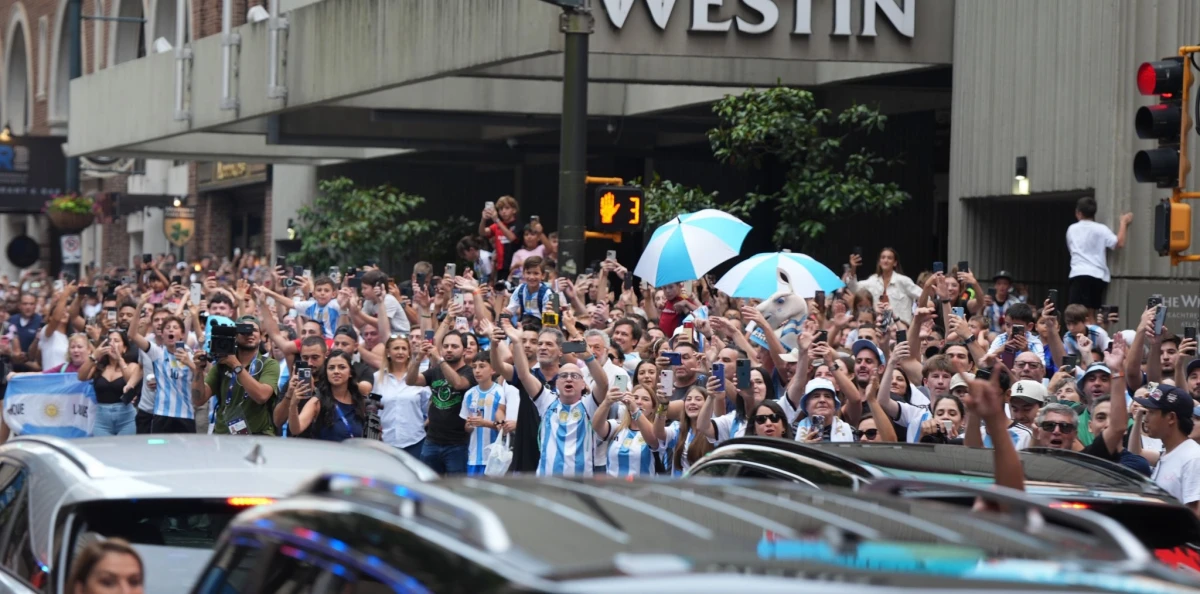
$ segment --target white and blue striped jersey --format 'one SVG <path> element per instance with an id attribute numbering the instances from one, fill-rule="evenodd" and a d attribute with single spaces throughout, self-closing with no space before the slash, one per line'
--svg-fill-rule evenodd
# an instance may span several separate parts
<path id="1" fill-rule="evenodd" d="M 711 440 L 714 444 L 718 444 L 732 438 L 743 437 L 745 433 L 747 424 L 747 419 L 737 417 L 736 410 L 712 419 L 712 422 L 716 428 L 717 440 Z"/>
<path id="2" fill-rule="evenodd" d="M 1011 421 L 1008 427 L 1007 431 L 1012 442 L 1018 451 L 1026 449 L 1031 446 L 1032 438 L 1032 434 L 1031 430 L 1019 423 Z M 986 430 L 986 426 L 981 425 L 981 430 L 983 434 L 983 444 L 985 448 L 993 448 L 993 443 L 991 438 Z"/>
<path id="3" fill-rule="evenodd" d="M 607 450 L 607 461 L 606 468 L 608 476 L 621 477 L 652 476 L 656 475 L 654 460 L 656 453 L 646 442 L 639 430 L 628 428 L 619 433 L 620 421 L 608 420 L 610 440 Z M 661 443 L 658 451 L 662 451 L 665 446 Z"/>
<path id="4" fill-rule="evenodd" d="M 677 421 L 675 421 L 665 427 L 666 431 L 665 449 L 661 450 L 659 454 L 662 460 L 664 469 L 666 473 L 676 476 L 681 476 L 684 470 L 691 466 L 687 458 L 687 449 L 691 444 L 694 439 L 697 432 L 691 430 L 688 434 L 681 457 L 681 468 L 674 468 L 673 461 L 675 448 L 677 447 L 680 433 L 681 433 L 681 424 Z"/>
<path id="5" fill-rule="evenodd" d="M 318 321 L 322 326 L 325 339 L 333 339 L 340 322 L 340 305 L 335 299 L 330 301 L 324 306 L 320 306 L 315 300 L 311 300 L 294 302 L 295 309 L 303 316 Z"/>
<path id="6" fill-rule="evenodd" d="M 152 364 L 156 378 L 157 386 L 153 415 L 172 418 L 195 419 L 195 410 L 191 399 L 192 370 L 179 361 L 165 348 L 151 342 L 150 347 L 146 354 Z"/>
<path id="7" fill-rule="evenodd" d="M 545 387 L 535 400 L 542 415 L 539 431 L 539 447 L 541 455 L 536 475 L 544 476 L 592 477 L 593 473 L 595 442 L 595 434 L 591 425 L 591 417 L 598 407 L 593 396 L 585 393 L 579 402 L 568 405 L 556 397 L 548 401 L 547 394 L 555 394 Z"/>
<path id="8" fill-rule="evenodd" d="M 901 426 L 906 427 L 907 431 L 905 440 L 910 443 L 919 443 L 922 436 L 921 426 L 924 422 L 933 418 L 931 413 L 928 408 L 915 405 L 900 401 L 895 402 L 899 405 L 896 417 L 892 421 Z"/>
<path id="9" fill-rule="evenodd" d="M 484 391 L 478 385 L 471 387 L 466 393 L 460 411 L 460 418 L 466 419 L 472 416 L 481 416 L 486 421 L 495 422 L 497 413 L 506 402 L 505 392 L 500 384 L 494 382 L 490 389 Z M 486 464 L 484 457 L 485 448 L 493 443 L 499 436 L 499 430 L 483 427 L 475 427 L 470 434 L 469 440 L 467 464 L 471 466 L 482 466 Z"/>

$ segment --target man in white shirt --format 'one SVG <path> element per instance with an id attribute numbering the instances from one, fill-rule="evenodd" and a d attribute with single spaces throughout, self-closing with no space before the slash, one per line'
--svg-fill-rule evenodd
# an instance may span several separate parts
<path id="1" fill-rule="evenodd" d="M 1076 213 L 1077 222 L 1069 227 L 1066 234 L 1067 246 L 1071 256 L 1068 293 L 1068 304 L 1081 304 L 1087 307 L 1091 316 L 1102 304 L 1106 288 L 1111 279 L 1107 261 L 1107 249 L 1122 249 L 1126 243 L 1127 231 L 1133 217 L 1132 212 L 1121 215 L 1119 231 L 1116 235 L 1107 226 L 1094 221 L 1097 210 L 1097 203 L 1094 197 L 1084 197 L 1077 202 Z"/>
<path id="2" fill-rule="evenodd" d="M 1192 418 L 1194 402 L 1190 395 L 1182 389 L 1161 384 L 1150 390 L 1144 397 L 1133 399 L 1147 410 L 1144 420 L 1147 436 L 1162 440 L 1164 451 L 1151 477 L 1157 484 L 1200 516 L 1200 444 L 1189 438 L 1194 422 Z"/>

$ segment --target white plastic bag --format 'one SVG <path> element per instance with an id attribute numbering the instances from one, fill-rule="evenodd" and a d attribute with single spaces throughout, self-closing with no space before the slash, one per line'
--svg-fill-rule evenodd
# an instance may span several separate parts
<path id="1" fill-rule="evenodd" d="M 484 472 L 485 476 L 494 477 L 501 477 L 506 474 L 511 463 L 513 456 L 510 447 L 510 433 L 505 433 L 502 438 L 497 440 L 484 448 L 485 467 Z"/>

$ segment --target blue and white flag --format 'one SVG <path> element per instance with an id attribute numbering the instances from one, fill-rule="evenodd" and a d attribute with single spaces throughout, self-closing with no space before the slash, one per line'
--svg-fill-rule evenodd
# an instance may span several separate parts
<path id="1" fill-rule="evenodd" d="M 75 373 L 47 374 L 16 374 L 9 382 L 4 399 L 4 420 L 13 433 L 19 435 L 50 435 L 67 438 L 91 437 L 98 405 L 92 383 L 79 381 Z"/>

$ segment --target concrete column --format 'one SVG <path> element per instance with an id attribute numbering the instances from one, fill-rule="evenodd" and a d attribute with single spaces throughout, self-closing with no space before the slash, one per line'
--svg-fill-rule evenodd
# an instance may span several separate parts
<path id="1" fill-rule="evenodd" d="M 291 165 L 272 165 L 271 220 L 266 222 L 270 232 L 271 243 L 268 249 L 274 254 L 276 242 L 288 240 L 287 225 L 289 219 L 295 219 L 299 208 L 313 203 L 317 193 L 317 168 L 313 166 Z"/>

